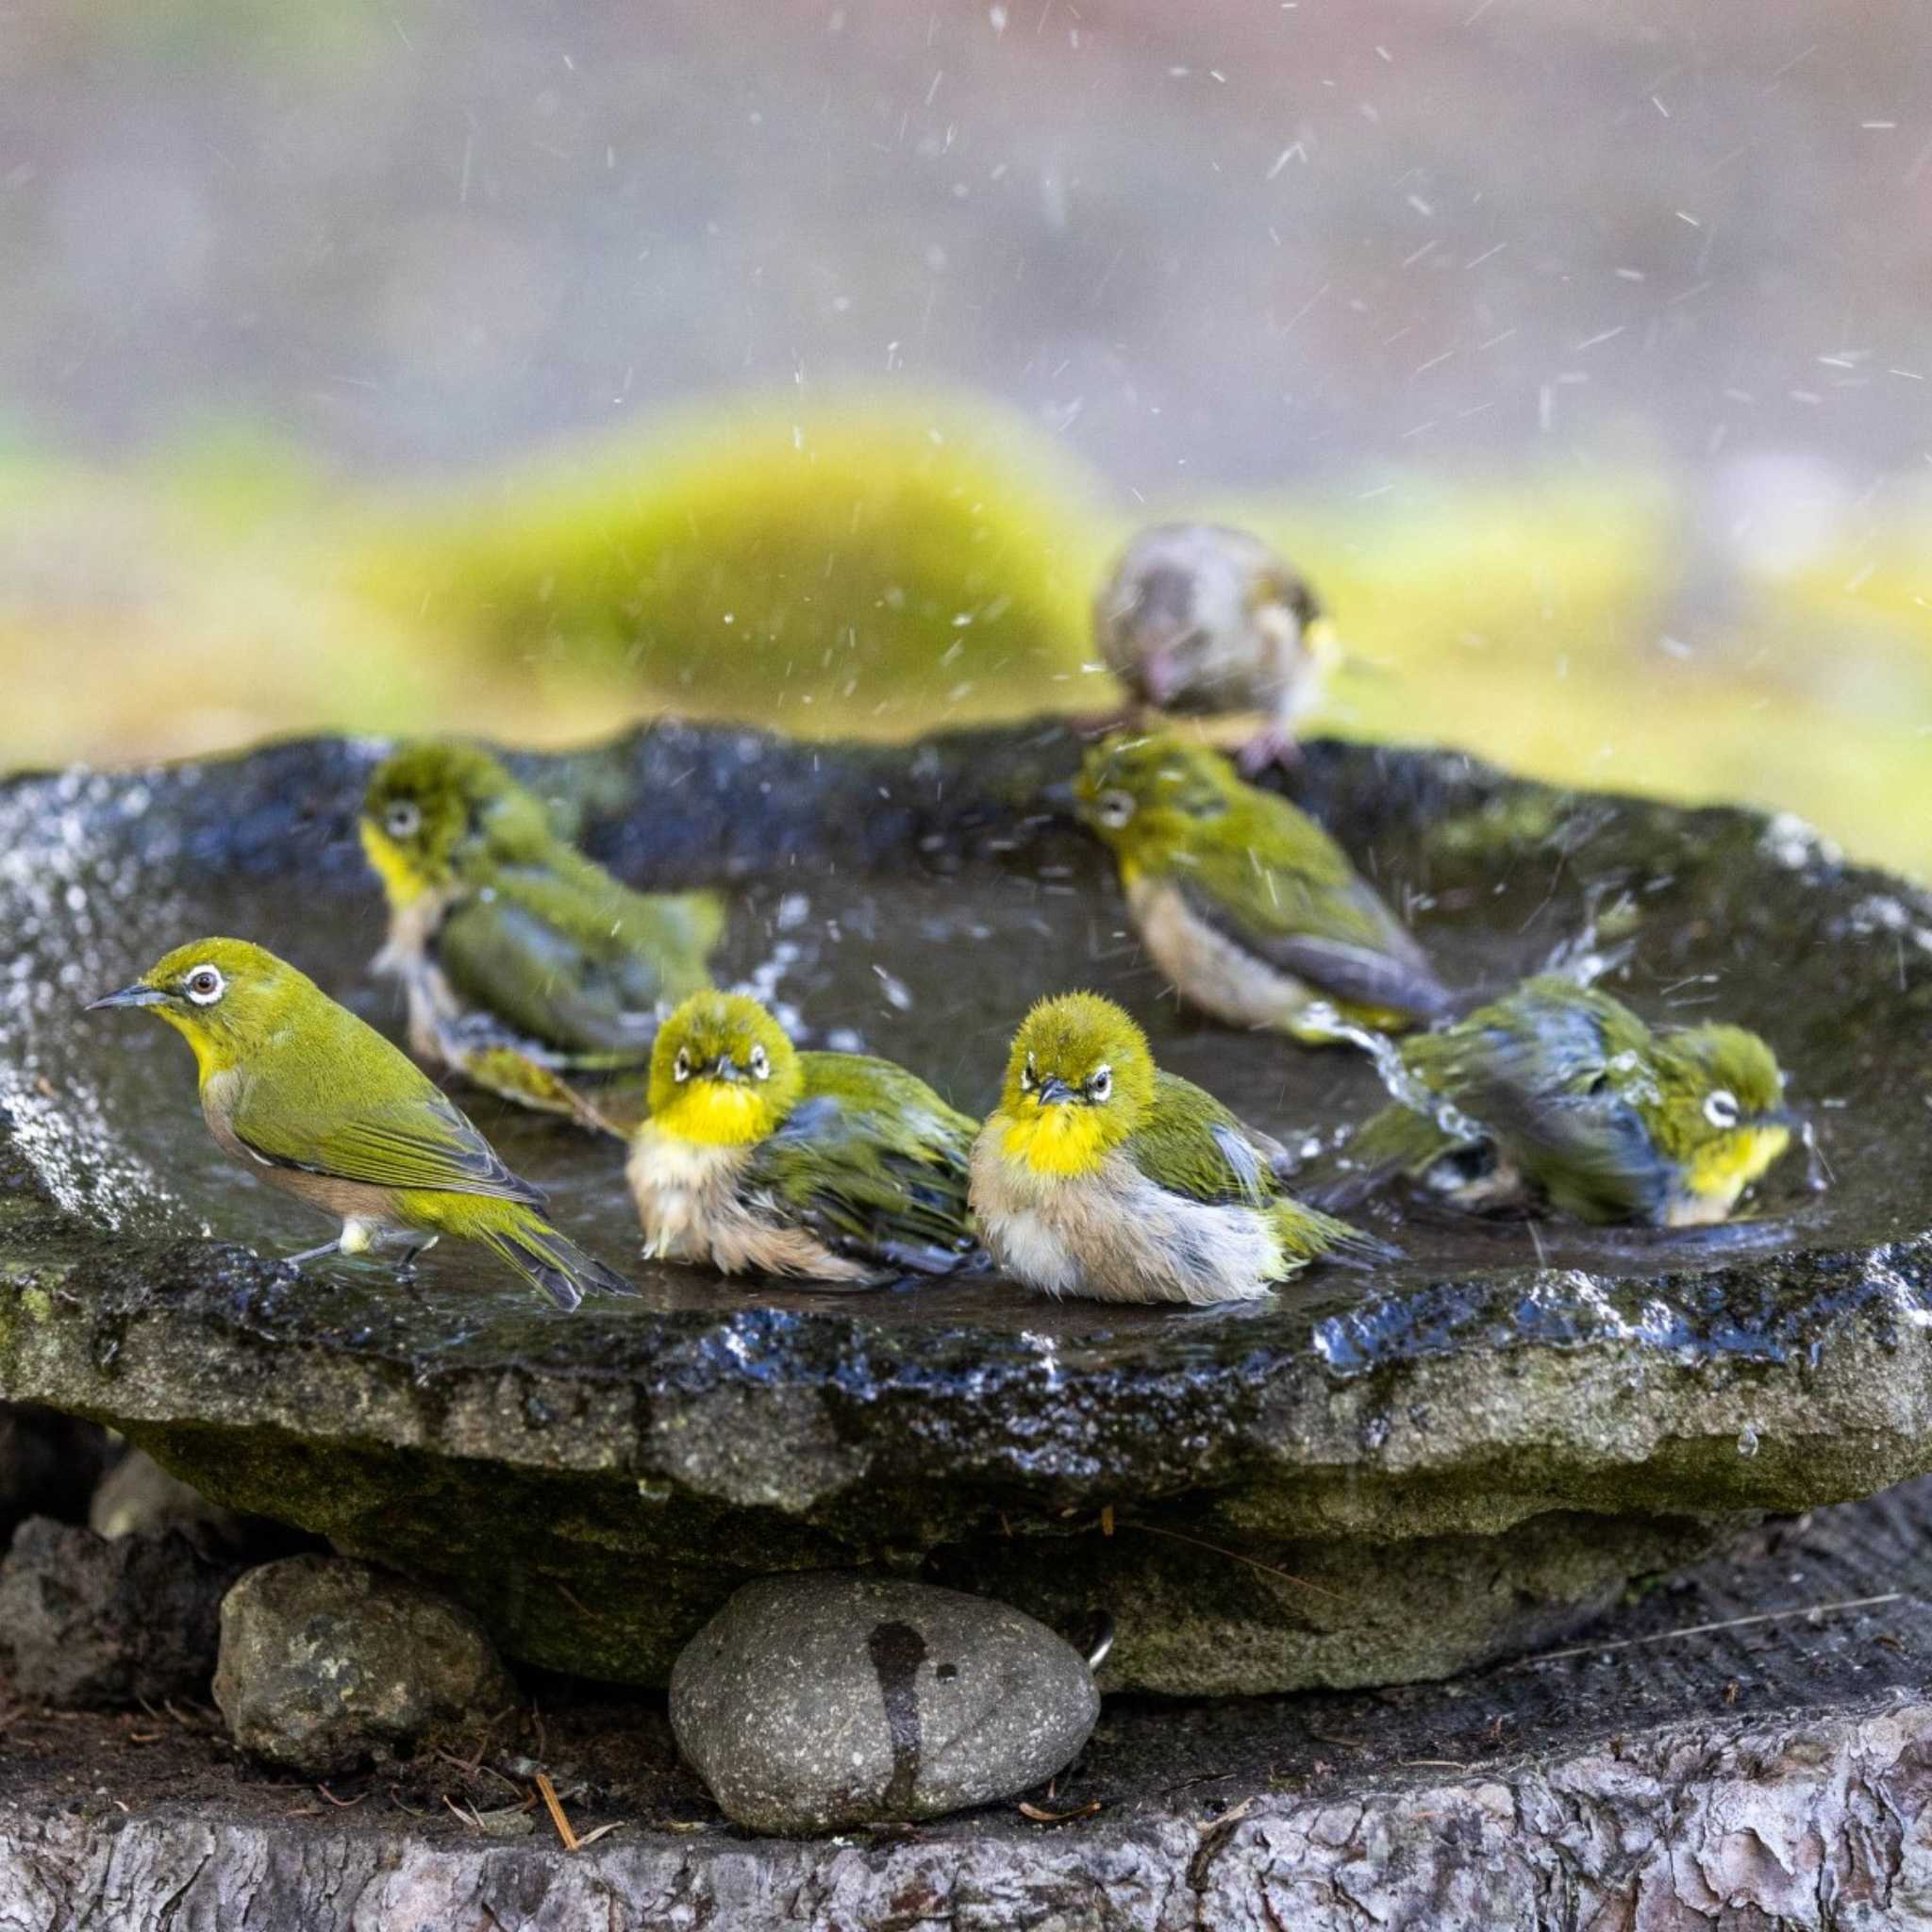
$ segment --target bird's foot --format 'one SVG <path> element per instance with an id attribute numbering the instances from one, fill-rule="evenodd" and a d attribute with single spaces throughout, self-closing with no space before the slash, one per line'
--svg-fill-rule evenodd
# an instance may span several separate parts
<path id="1" fill-rule="evenodd" d="M 306 1263 L 339 1254 L 341 1250 L 341 1241 L 338 1240 L 284 1257 L 279 1265 L 298 1272 Z"/>
<path id="2" fill-rule="evenodd" d="M 1263 728 L 1242 745 L 1237 755 L 1236 762 L 1243 776 L 1253 780 L 1272 767 L 1291 774 L 1300 764 L 1302 757 L 1300 746 L 1291 732 L 1282 727 L 1271 725 Z"/>

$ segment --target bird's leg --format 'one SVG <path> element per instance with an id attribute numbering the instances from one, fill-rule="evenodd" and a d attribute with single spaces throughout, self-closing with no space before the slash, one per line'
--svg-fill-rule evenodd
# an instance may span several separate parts
<path id="1" fill-rule="evenodd" d="M 285 1257 L 283 1265 L 297 1269 L 306 1263 L 337 1254 L 341 1251 L 341 1242 L 340 1238 L 334 1241 Z"/>
<path id="2" fill-rule="evenodd" d="M 406 1248 L 395 1264 L 393 1272 L 395 1279 L 401 1283 L 413 1283 L 418 1277 L 417 1264 L 419 1257 L 436 1243 L 440 1237 L 432 1236 L 425 1240 L 414 1242 Z"/>

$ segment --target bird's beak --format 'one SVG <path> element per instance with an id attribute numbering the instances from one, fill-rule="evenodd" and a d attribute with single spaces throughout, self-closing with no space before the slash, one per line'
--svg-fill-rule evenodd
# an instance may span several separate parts
<path id="1" fill-rule="evenodd" d="M 1041 1081 L 1037 1091 L 1037 1101 L 1041 1107 L 1066 1103 L 1074 1097 L 1074 1089 L 1057 1076 L 1050 1075 Z"/>
<path id="2" fill-rule="evenodd" d="M 1802 1132 L 1806 1124 L 1804 1117 L 1790 1108 L 1780 1108 L 1760 1112 L 1753 1117 L 1748 1124 L 1757 1128 L 1782 1127 L 1794 1132 Z"/>
<path id="3" fill-rule="evenodd" d="M 737 1083 L 742 1079 L 742 1074 L 729 1056 L 719 1056 L 712 1063 L 708 1071 L 712 1078 L 728 1083 Z"/>
<path id="4" fill-rule="evenodd" d="M 91 1002 L 83 1010 L 90 1011 L 110 1008 L 149 1007 L 164 1003 L 168 995 L 157 989 L 139 982 Z"/>
<path id="5" fill-rule="evenodd" d="M 1076 810 L 1081 801 L 1074 781 L 1061 780 L 1042 787 L 1038 795 L 1041 804 L 1056 811 L 1070 814 Z"/>

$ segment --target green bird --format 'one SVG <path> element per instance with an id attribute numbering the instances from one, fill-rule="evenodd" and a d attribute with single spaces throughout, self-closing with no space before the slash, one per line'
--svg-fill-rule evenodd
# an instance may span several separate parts
<path id="1" fill-rule="evenodd" d="M 1798 1120 L 1784 1105 L 1784 1077 L 1771 1047 L 1755 1033 L 1724 1023 L 1654 1030 L 1618 999 L 1561 977 L 1544 974 L 1448 1027 L 1404 1043 L 1400 1055 L 1415 1090 L 1368 1121 L 1348 1151 L 1357 1172 L 1334 1196 L 1353 1199 L 1398 1173 L 1420 1179 L 1471 1209 L 1541 1206 L 1584 1222 L 1680 1227 L 1722 1223 L 1743 1192 L 1787 1151 Z"/>
<path id="2" fill-rule="evenodd" d="M 1054 1295 L 1079 1294 L 1109 1301 L 1201 1305 L 1256 1299 L 1315 1260 L 1332 1253 L 1360 1260 L 1389 1258 L 1394 1251 L 1289 1194 L 1280 1177 L 1288 1158 L 1277 1142 L 1243 1124 L 1206 1091 L 1157 1068 L 1144 1033 L 1118 1005 L 1091 992 L 1045 998 L 1029 1011 L 1012 1042 L 1000 1102 L 980 1131 L 973 1152 L 971 1201 L 985 1245 L 1006 1274 Z"/>
<path id="3" fill-rule="evenodd" d="M 976 1123 L 950 1107 L 924 1082 L 891 1061 L 858 1054 L 799 1051 L 768 1011 L 748 995 L 704 991 L 672 1013 L 658 1035 L 649 1078 L 649 1115 L 632 1136 L 626 1172 L 651 1257 L 709 1263 L 723 1272 L 797 1276 L 841 1287 L 867 1287 L 911 1273 L 943 1275 L 968 1264 L 978 1253 L 966 1204 L 968 1158 Z"/>
<path id="4" fill-rule="evenodd" d="M 1283 797 L 1242 782 L 1216 753 L 1169 735 L 1112 737 L 1090 750 L 1074 787 L 1075 809 L 1113 854 L 1134 923 L 1152 958 L 1185 999 L 1236 1027 L 1278 1029 L 1309 1045 L 1345 1039 L 1334 1023 L 1393 1032 L 1443 1016 L 1451 1000 L 1417 942 L 1323 829 Z"/>
<path id="5" fill-rule="evenodd" d="M 710 892 L 655 895 L 629 891 L 555 833 L 541 801 L 515 782 L 496 759 L 471 746 L 425 741 L 397 752 L 377 768 L 368 784 L 358 826 L 365 852 L 384 886 L 390 911 L 389 940 L 376 964 L 400 978 L 408 993 L 409 1045 L 426 1062 L 447 1066 L 500 1096 L 600 1127 L 609 1124 L 578 1082 L 644 1067 L 663 1011 L 710 981 L 706 962 L 724 930 L 722 903 Z"/>
<path id="6" fill-rule="evenodd" d="M 509 1171 L 475 1126 L 403 1053 L 325 994 L 305 974 L 258 945 L 212 937 L 171 951 L 135 983 L 92 1003 L 89 1008 L 146 1008 L 185 1036 L 196 1058 L 203 1114 L 217 1144 L 270 1184 L 342 1221 L 338 1240 L 290 1257 L 295 1265 L 333 1253 L 355 1255 L 391 1246 L 403 1248 L 404 1266 L 443 1235 L 478 1242 L 568 1310 L 589 1291 L 631 1293 L 630 1284 L 568 1241 L 541 1216 L 542 1193 Z"/>

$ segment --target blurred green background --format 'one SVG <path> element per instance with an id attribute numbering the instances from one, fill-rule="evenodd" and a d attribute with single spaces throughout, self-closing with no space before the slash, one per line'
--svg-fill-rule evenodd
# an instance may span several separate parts
<path id="1" fill-rule="evenodd" d="M 1932 25 L 1919 6 L 1794 4 L 1672 13 L 1569 0 L 950 4 L 521 5 L 487 0 L 294 9 L 235 0 L 154 0 L 77 9 L 32 0 L 0 38 L 0 263 L 9 298 L 0 346 L 0 761 L 148 760 L 291 731 L 458 729 L 561 743 L 670 709 L 815 733 L 891 733 L 1115 701 L 1091 659 L 1087 603 L 1114 545 L 1153 515 L 1208 513 L 1254 525 L 1313 575 L 1353 650 L 1321 725 L 1351 735 L 1459 745 L 1538 774 L 1798 811 L 1856 853 L 1932 875 Z"/>

